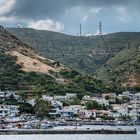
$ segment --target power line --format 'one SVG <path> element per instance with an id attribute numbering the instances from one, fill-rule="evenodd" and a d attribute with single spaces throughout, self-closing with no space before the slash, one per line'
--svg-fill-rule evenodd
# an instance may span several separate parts
<path id="1" fill-rule="evenodd" d="M 54 54 L 49 55 L 51 54 L 47 55 L 49 56 L 60 56 L 73 55 L 78 55 L 76 56 L 85 55 L 89 55 L 87 54 L 96 55 L 101 55 L 108 54 L 108 55 L 112 54 L 116 54 L 118 52 L 114 52 L 110 53 L 86 53 L 88 54 L 83 53 L 73 54 L 75 53 L 67 54 L 56 54 L 58 55 Z"/>

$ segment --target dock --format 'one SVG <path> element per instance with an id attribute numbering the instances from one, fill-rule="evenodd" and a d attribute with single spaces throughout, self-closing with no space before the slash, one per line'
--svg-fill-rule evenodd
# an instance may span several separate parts
<path id="1" fill-rule="evenodd" d="M 0 129 L 0 135 L 24 135 L 37 134 L 35 135 L 40 134 L 137 134 L 137 130 L 136 129 L 132 130 L 126 130 L 118 129 L 114 130 L 104 129 L 97 130 L 89 129 L 61 129 L 63 130 L 59 129 L 61 130 L 49 129 L 50 130 L 46 129 Z"/>

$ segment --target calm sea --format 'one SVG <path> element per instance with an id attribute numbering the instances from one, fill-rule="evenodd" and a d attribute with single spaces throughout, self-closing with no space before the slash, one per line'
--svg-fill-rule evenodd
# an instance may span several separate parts
<path id="1" fill-rule="evenodd" d="M 137 132 L 136 136 L 135 134 L 131 135 L 132 134 L 128 135 L 98 135 L 100 134 L 96 135 L 97 134 L 89 135 L 2 135 L 0 136 L 0 140 L 140 140 L 140 126 L 135 126 L 131 127 L 127 126 L 120 127 L 106 126 L 83 126 L 79 128 L 90 128 L 99 129 L 103 128 L 114 129 L 120 128 L 125 129 L 135 129 L 136 127 L 137 131 Z M 56 128 L 58 129 L 62 129 L 65 127 L 58 127 L 60 128 Z M 73 128 L 75 127 L 71 127 L 69 128 Z"/>

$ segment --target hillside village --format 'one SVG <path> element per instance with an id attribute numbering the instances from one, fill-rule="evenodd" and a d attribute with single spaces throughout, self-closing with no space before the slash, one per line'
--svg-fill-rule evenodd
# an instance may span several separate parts
<path id="1" fill-rule="evenodd" d="M 71 101 L 77 100 L 76 99 L 77 94 L 75 93 L 67 93 L 63 96 L 55 95 L 56 96 L 43 95 L 39 99 L 31 97 L 26 99 L 21 96 L 16 92 L 12 91 L 0 91 L 0 102 L 4 104 L 0 104 L 0 116 L 1 122 L 8 123 L 17 123 L 21 124 L 26 122 L 26 123 L 31 120 L 34 121 L 39 119 L 41 121 L 45 120 L 53 122 L 58 122 L 58 125 L 72 125 L 77 121 L 84 124 L 95 124 L 102 125 L 100 124 L 113 125 L 129 125 L 140 124 L 140 93 L 131 93 L 128 91 L 123 92 L 122 94 L 108 93 L 104 93 L 97 97 L 98 96 L 83 96 L 83 97 L 78 104 L 77 104 Z M 30 113 L 32 111 L 27 109 L 30 109 L 35 110 Z"/>
<path id="2" fill-rule="evenodd" d="M 58 61 L 54 61 L 41 56 L 31 48 L 9 32 L 9 31 L 0 26 L 0 90 L 0 122 L 2 128 L 16 127 L 33 128 L 39 128 L 53 127 L 57 125 L 77 125 L 77 121 L 80 125 L 84 124 L 109 125 L 131 125 L 140 124 L 140 93 L 138 87 L 131 87 L 131 86 L 127 88 L 123 87 L 117 83 L 115 84 L 107 84 L 103 82 L 88 74 L 83 74 L 78 71 L 63 65 Z M 44 121 L 47 122 L 47 126 L 44 126 Z M 38 123 L 40 124 L 38 127 Z"/>

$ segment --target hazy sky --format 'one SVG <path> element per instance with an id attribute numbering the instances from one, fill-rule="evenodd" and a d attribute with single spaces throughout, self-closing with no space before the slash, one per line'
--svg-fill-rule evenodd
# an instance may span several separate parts
<path id="1" fill-rule="evenodd" d="M 103 32 L 106 33 L 124 31 L 140 31 L 140 0 L 0 0 L 0 24 L 4 26 L 8 26 L 15 27 L 19 24 L 23 27 L 27 27 L 45 30 L 50 30 L 62 32 L 69 34 L 74 34 L 79 33 L 79 25 L 82 24 L 82 34 L 96 34 L 98 31 L 98 24 L 101 19 L 103 26 Z"/>

